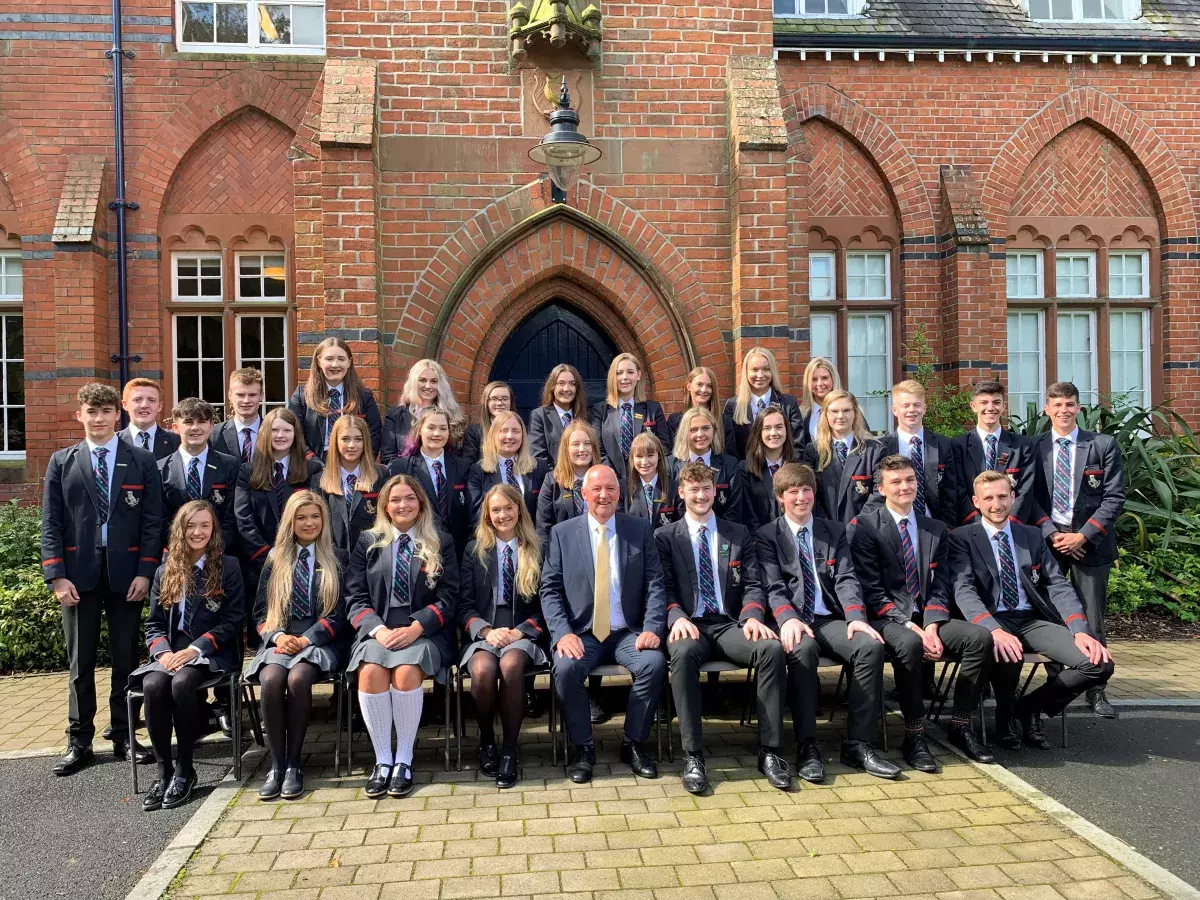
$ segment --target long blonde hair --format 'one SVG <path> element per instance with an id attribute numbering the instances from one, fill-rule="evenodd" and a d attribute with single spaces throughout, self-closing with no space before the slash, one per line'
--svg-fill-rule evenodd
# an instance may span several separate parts
<path id="1" fill-rule="evenodd" d="M 333 548 L 328 507 L 320 495 L 310 490 L 301 490 L 293 493 L 284 506 L 274 545 L 268 557 L 272 564 L 272 570 L 267 589 L 267 605 L 266 628 L 272 630 L 285 628 L 289 617 L 294 583 L 294 570 L 299 550 L 294 529 L 294 521 L 301 508 L 312 505 L 318 507 L 322 518 L 322 529 L 312 547 L 315 563 L 323 572 L 318 591 L 316 608 L 321 616 L 327 616 L 333 611 L 340 599 L 341 570 Z"/>
<path id="2" fill-rule="evenodd" d="M 502 496 L 517 508 L 516 538 L 518 547 L 516 589 L 521 596 L 536 597 L 540 589 L 541 547 L 532 518 L 519 493 L 508 484 L 497 484 L 490 488 L 483 498 L 479 521 L 475 531 L 475 556 L 485 568 L 490 554 L 494 553 L 497 540 L 495 530 L 490 521 L 489 507 L 490 501 L 496 495 Z"/>
<path id="3" fill-rule="evenodd" d="M 192 586 L 192 573 L 193 565 L 186 539 L 186 528 L 191 519 L 200 512 L 208 512 L 212 522 L 212 532 L 205 550 L 204 586 L 200 595 L 204 598 L 212 598 L 221 594 L 223 582 L 223 540 L 216 513 L 211 504 L 205 500 L 193 500 L 184 504 L 178 511 L 171 522 L 163 567 L 163 575 L 159 583 L 158 603 L 164 608 L 170 608 L 187 596 Z"/>
<path id="4" fill-rule="evenodd" d="M 414 556 L 420 559 L 430 580 L 436 579 L 442 571 L 442 549 L 437 527 L 437 519 L 432 510 L 429 499 L 417 479 L 407 474 L 399 474 L 388 479 L 379 492 L 375 522 L 368 531 L 372 537 L 371 550 L 387 546 L 396 538 L 396 530 L 387 512 L 391 491 L 402 484 L 412 489 L 418 500 L 419 512 L 411 531 L 414 537 Z"/>
<path id="5" fill-rule="evenodd" d="M 735 401 L 733 420 L 736 425 L 751 425 L 750 410 L 750 402 L 751 390 L 748 378 L 750 362 L 754 356 L 761 356 L 766 360 L 771 374 L 771 385 L 772 397 L 783 393 L 777 362 L 773 353 L 768 349 L 756 346 L 749 349 L 743 357 Z"/>
<path id="6" fill-rule="evenodd" d="M 821 357 L 814 357 L 809 361 L 804 370 L 803 377 L 803 387 L 800 408 L 806 418 L 811 415 L 814 405 L 824 405 L 817 404 L 811 388 L 811 378 L 816 369 L 825 368 L 830 374 L 833 384 L 832 390 L 842 390 L 842 382 L 833 362 L 827 358 Z"/>
<path id="7" fill-rule="evenodd" d="M 686 377 L 684 389 L 684 409 L 697 405 L 693 400 L 690 390 L 691 383 L 698 375 L 704 375 L 708 377 L 712 386 L 711 396 L 706 408 L 719 417 L 722 413 L 722 407 L 717 388 L 717 382 L 715 372 L 710 368 L 703 366 L 699 366 L 692 369 Z"/>
<path id="8" fill-rule="evenodd" d="M 818 458 L 817 471 L 823 471 L 833 460 L 833 434 L 827 418 L 830 407 L 833 402 L 845 399 L 851 403 L 855 416 L 851 432 L 857 446 L 873 439 L 864 419 L 861 409 L 855 396 L 847 390 L 834 389 L 827 394 L 823 403 L 814 441 L 817 448 Z"/>
<path id="9" fill-rule="evenodd" d="M 717 418 L 711 410 L 701 407 L 691 407 L 683 413 L 672 450 L 672 456 L 682 461 L 686 461 L 691 453 L 688 438 L 688 433 L 691 422 L 699 416 L 709 422 L 713 430 L 713 436 L 710 451 L 713 455 L 723 455 L 723 431 Z"/>
<path id="10" fill-rule="evenodd" d="M 466 417 L 456 399 L 444 369 L 436 360 L 427 358 L 418 361 L 411 367 L 404 383 L 399 400 L 400 405 L 407 405 L 414 418 L 422 408 L 419 395 L 419 375 L 426 368 L 432 369 L 437 377 L 438 383 L 438 397 L 434 404 L 447 411 L 452 426 L 457 422 L 465 421 Z"/>
<path id="11" fill-rule="evenodd" d="M 363 440 L 363 453 L 358 464 L 359 472 L 356 483 L 356 489 L 360 491 L 370 491 L 378 480 L 380 471 L 376 464 L 369 429 L 364 419 L 356 416 L 342 416 L 334 424 L 330 433 L 326 464 L 320 478 L 320 487 L 326 494 L 344 496 L 345 488 L 341 478 L 342 458 L 338 444 L 338 440 L 343 433 L 350 430 L 357 430 Z"/>
<path id="12" fill-rule="evenodd" d="M 515 420 L 520 426 L 522 438 L 521 445 L 517 455 L 514 468 L 519 475 L 528 475 L 534 471 L 536 462 L 530 451 L 528 437 L 523 420 L 516 411 L 511 410 L 497 415 L 494 419 L 485 437 L 481 451 L 480 466 L 483 471 L 493 473 L 498 471 L 500 455 L 497 448 L 497 441 L 499 430 L 510 418 Z"/>
<path id="13" fill-rule="evenodd" d="M 555 480 L 561 487 L 567 490 L 573 489 L 575 478 L 574 464 L 571 460 L 569 446 L 571 436 L 576 432 L 583 432 L 590 442 L 592 458 L 589 465 L 598 465 L 601 461 L 599 442 L 595 431 L 586 421 L 579 419 L 574 419 L 564 428 L 559 444 L 556 462 L 553 472 Z"/>
<path id="14" fill-rule="evenodd" d="M 634 402 L 646 401 L 646 393 L 643 375 L 643 368 L 638 358 L 632 353 L 625 352 L 617 355 L 613 360 L 609 367 L 606 379 L 606 399 L 609 405 L 616 409 L 620 401 L 619 394 L 616 383 L 617 371 L 620 364 L 624 362 L 632 362 L 638 371 L 639 376 L 634 391 Z"/>
<path id="15" fill-rule="evenodd" d="M 321 416 L 329 416 L 331 411 L 328 404 L 329 386 L 319 364 L 320 355 L 332 346 L 344 351 L 348 358 L 347 372 L 342 382 L 342 415 L 352 415 L 360 413 L 359 404 L 360 384 L 354 364 L 353 354 L 347 342 L 337 336 L 324 338 L 315 348 L 312 357 L 309 378 L 305 387 L 305 401 L 307 406 Z"/>

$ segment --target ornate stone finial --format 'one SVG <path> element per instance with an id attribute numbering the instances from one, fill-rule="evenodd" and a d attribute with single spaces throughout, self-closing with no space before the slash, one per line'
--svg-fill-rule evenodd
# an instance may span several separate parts
<path id="1" fill-rule="evenodd" d="M 526 59 L 530 50 L 535 50 L 541 43 L 533 39 L 540 38 L 556 49 L 570 44 L 575 46 L 593 62 L 598 61 L 600 55 L 601 29 L 601 12 L 593 2 L 581 9 L 582 0 L 531 0 L 532 8 L 528 9 L 518 0 L 508 10 L 510 50 L 510 62 L 517 65 Z"/>

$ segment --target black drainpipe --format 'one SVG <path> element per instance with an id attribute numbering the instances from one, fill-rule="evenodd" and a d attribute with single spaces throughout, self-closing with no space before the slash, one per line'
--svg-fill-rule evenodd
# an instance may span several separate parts
<path id="1" fill-rule="evenodd" d="M 128 335 L 128 291 L 126 249 L 126 210 L 138 210 L 138 204 L 125 199 L 123 84 L 123 62 L 126 57 L 132 59 L 134 54 L 122 48 L 121 0 L 112 0 L 112 49 L 106 52 L 106 57 L 112 60 L 114 103 L 115 199 L 107 206 L 116 213 L 117 231 L 117 276 L 119 351 L 111 356 L 111 361 L 119 364 L 119 380 L 122 390 L 129 379 L 129 363 L 141 361 L 141 356 L 129 356 Z"/>

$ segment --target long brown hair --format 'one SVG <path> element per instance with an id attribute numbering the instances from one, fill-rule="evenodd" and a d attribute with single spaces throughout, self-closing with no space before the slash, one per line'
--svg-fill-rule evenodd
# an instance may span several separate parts
<path id="1" fill-rule="evenodd" d="M 712 387 L 711 396 L 706 408 L 715 415 L 721 417 L 723 409 L 718 392 L 715 372 L 710 368 L 703 366 L 699 366 L 692 369 L 688 374 L 685 380 L 684 391 L 684 409 L 697 405 L 693 400 L 690 389 L 693 380 L 700 375 L 708 376 Z"/>
<path id="2" fill-rule="evenodd" d="M 191 519 L 199 513 L 208 513 L 212 522 L 212 532 L 205 550 L 204 582 L 201 597 L 208 599 L 220 596 L 223 584 L 223 561 L 224 547 L 221 531 L 215 510 L 207 500 L 193 500 L 186 503 L 179 509 L 171 523 L 161 579 L 159 583 L 158 602 L 164 608 L 170 608 L 186 597 L 192 586 L 192 573 L 193 565 L 186 539 L 186 528 Z"/>
<path id="3" fill-rule="evenodd" d="M 590 442 L 592 458 L 589 465 L 597 465 L 601 463 L 601 459 L 599 443 L 595 430 L 583 419 L 573 419 L 564 429 L 559 444 L 557 457 L 553 472 L 555 480 L 561 487 L 567 490 L 573 489 L 576 476 L 569 449 L 570 437 L 577 432 L 583 432 Z"/>
<path id="4" fill-rule="evenodd" d="M 336 347 L 344 351 L 348 358 L 347 371 L 342 383 L 343 406 L 340 412 L 351 415 L 360 413 L 359 404 L 360 384 L 354 364 L 353 354 L 348 344 L 341 337 L 331 336 L 321 341 L 314 350 L 312 357 L 309 378 L 305 387 L 305 398 L 307 406 L 321 416 L 331 415 L 328 402 L 329 386 L 319 365 L 319 358 L 324 351 L 332 347 Z"/>
<path id="5" fill-rule="evenodd" d="M 294 569 L 299 549 L 294 530 L 294 521 L 301 508 L 311 505 L 321 510 L 322 529 L 313 546 L 316 565 L 323 570 L 318 596 L 320 616 L 327 616 L 333 611 L 340 599 L 340 567 L 333 549 L 328 507 L 320 495 L 310 490 L 301 490 L 293 493 L 284 506 L 274 545 L 268 558 L 272 561 L 272 570 L 267 590 L 267 605 L 266 628 L 273 631 L 286 627 L 290 610 L 294 583 Z"/>
<path id="6" fill-rule="evenodd" d="M 356 489 L 362 491 L 370 491 L 379 479 L 380 471 L 375 461 L 375 453 L 372 446 L 369 428 L 365 420 L 357 416 L 341 416 L 334 424 L 330 432 L 326 463 L 320 479 L 320 487 L 326 494 L 344 496 L 345 490 L 340 473 L 343 461 L 338 444 L 339 437 L 346 431 L 356 430 L 363 439 L 363 453 L 358 465 L 359 473 L 356 483 Z"/>
<path id="7" fill-rule="evenodd" d="M 631 444 L 627 473 L 626 496 L 632 498 L 634 488 L 641 490 L 641 477 L 634 465 L 633 461 L 637 455 L 644 455 L 644 450 L 652 450 L 657 456 L 656 472 L 658 480 L 659 499 L 664 499 L 669 489 L 669 470 L 666 458 L 666 452 L 657 436 L 653 432 L 643 431 L 635 436 Z"/>
<path id="8" fill-rule="evenodd" d="M 387 510 L 391 492 L 400 485 L 408 486 L 416 495 L 419 507 L 417 518 L 411 530 L 414 537 L 414 555 L 422 561 L 429 579 L 435 579 L 442 571 L 442 548 L 437 528 L 437 521 L 429 500 L 418 479 L 405 473 L 388 478 L 378 494 L 376 520 L 368 532 L 373 538 L 372 548 L 387 546 L 395 539 L 396 533 Z"/>
<path id="9" fill-rule="evenodd" d="M 506 382 L 497 380 L 489 383 L 483 388 L 480 417 L 480 423 L 484 432 L 490 428 L 493 418 L 489 406 L 489 399 L 494 390 L 501 388 L 507 391 L 509 399 L 509 410 L 515 410 L 515 395 L 510 385 Z"/>
<path id="10" fill-rule="evenodd" d="M 267 413 L 260 425 L 250 466 L 249 487 L 256 490 L 269 490 L 273 488 L 273 458 L 271 444 L 271 427 L 276 420 L 281 419 L 291 425 L 294 433 L 292 446 L 289 452 L 287 480 L 291 484 L 307 484 L 309 479 L 308 452 L 301 426 L 295 415 L 285 407 L 279 407 Z"/>
<path id="11" fill-rule="evenodd" d="M 747 441 L 746 452 L 747 470 L 756 478 L 761 478 L 766 462 L 766 449 L 762 440 L 762 433 L 767 415 L 773 414 L 781 416 L 785 430 L 785 438 L 782 448 L 781 463 L 785 464 L 797 461 L 792 432 L 787 416 L 779 408 L 772 406 L 764 410 L 754 421 Z"/>
<path id="12" fill-rule="evenodd" d="M 508 484 L 501 483 L 490 488 L 483 498 L 478 525 L 475 531 L 475 556 L 482 565 L 487 567 L 489 554 L 494 553 L 497 540 L 495 530 L 490 521 L 489 504 L 493 496 L 502 496 L 517 508 L 516 538 L 518 547 L 516 589 L 521 596 L 537 597 L 540 587 L 541 547 L 532 518 L 520 494 Z"/>
<path id="13" fill-rule="evenodd" d="M 571 374 L 574 379 L 576 389 L 575 397 L 570 410 L 574 420 L 582 419 L 586 420 L 588 416 L 587 393 L 580 373 L 573 365 L 561 363 L 551 369 L 543 388 L 541 399 L 541 406 L 547 408 L 556 404 L 554 390 L 558 377 L 565 372 Z"/>

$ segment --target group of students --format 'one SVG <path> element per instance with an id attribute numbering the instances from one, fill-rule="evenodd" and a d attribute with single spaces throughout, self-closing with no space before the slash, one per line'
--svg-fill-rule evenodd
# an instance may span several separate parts
<path id="1" fill-rule="evenodd" d="M 1113 667 L 1104 645 L 1104 596 L 1124 490 L 1119 452 L 1111 438 L 1077 429 L 1078 393 L 1068 382 L 1050 386 L 1046 407 L 1053 430 L 1030 441 L 1004 430 L 1005 390 L 993 381 L 974 388 L 975 429 L 952 441 L 923 428 L 924 389 L 903 381 L 891 391 L 897 430 L 876 440 L 830 360 L 813 359 L 804 372 L 802 401 L 783 392 L 773 355 L 760 347 L 746 352 L 735 397 L 721 405 L 713 371 L 695 368 L 685 381 L 684 411 L 669 416 L 647 394 L 639 360 L 624 352 L 609 367 L 606 398 L 589 408 L 580 373 L 566 363 L 553 368 L 527 430 L 508 385 L 494 381 L 483 390 L 480 421 L 469 422 L 436 360 L 418 361 L 386 418 L 357 376 L 349 346 L 329 337 L 315 347 L 309 379 L 284 406 L 261 415 L 262 376 L 255 368 L 231 373 L 228 418 L 218 426 L 210 403 L 190 397 L 173 408 L 170 433 L 159 425 L 161 389 L 150 379 L 133 379 L 123 391 L 92 383 L 78 391 L 84 441 L 54 454 L 45 474 L 42 551 L 44 576 L 61 602 L 71 668 L 69 744 L 54 772 L 71 775 L 93 760 L 94 676 L 102 613 L 108 618 L 113 667 L 110 700 L 114 753 L 159 766 L 143 807 L 172 808 L 188 802 L 196 781 L 191 755 L 206 716 L 202 686 L 241 667 L 244 643 L 255 653 L 243 673 L 259 684 L 271 767 L 258 795 L 265 800 L 303 794 L 301 759 L 314 683 L 343 668 L 355 674 L 359 706 L 375 752 L 366 795 L 403 797 L 414 788 L 413 755 L 427 677 L 445 684 L 452 665 L 467 670 L 480 731 L 479 770 L 505 788 L 518 781 L 518 741 L 531 671 L 552 664 L 570 743 L 569 778 L 586 783 L 596 762 L 591 727 L 601 717 L 588 678 L 598 665 L 615 661 L 632 674 L 620 757 L 641 777 L 658 775 L 644 742 L 669 674 L 685 752 L 683 780 L 689 792 L 705 791 L 699 667 L 712 658 L 755 667 L 761 771 L 775 788 L 792 785 L 782 714 L 791 710 L 799 778 L 820 782 L 825 769 L 815 730 L 819 658 L 840 659 L 850 670 L 849 718 L 842 762 L 889 779 L 901 770 L 874 750 L 884 657 L 892 660 L 906 731 L 903 756 L 915 769 L 937 771 L 923 733 L 923 683 L 928 662 L 960 659 L 948 739 L 977 761 L 993 757 L 968 724 L 989 679 L 996 693 L 999 742 L 1045 748 L 1040 721 L 1086 690 L 1097 714 L 1115 715 L 1102 692 Z M 1012 703 L 1024 651 L 1040 652 L 1056 661 L 1045 686 Z M 133 741 L 124 697 L 127 687 L 141 688 L 153 757 Z M 148 663 L 137 668 L 142 599 L 149 596 Z M 117 433 L 122 407 L 131 424 Z"/>

